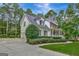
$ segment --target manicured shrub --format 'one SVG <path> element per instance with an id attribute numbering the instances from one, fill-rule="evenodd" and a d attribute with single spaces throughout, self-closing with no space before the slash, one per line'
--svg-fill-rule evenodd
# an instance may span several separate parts
<path id="1" fill-rule="evenodd" d="M 6 34 L 2 34 L 1 33 L 0 38 L 7 38 L 7 35 Z"/>
<path id="2" fill-rule="evenodd" d="M 62 37 L 53 37 L 53 39 L 62 39 Z"/>
<path id="3" fill-rule="evenodd" d="M 47 43 L 60 42 L 65 42 L 67 40 L 63 39 L 59 39 L 47 38 L 39 38 L 37 39 L 30 39 L 29 44 L 38 44 Z"/>
<path id="4" fill-rule="evenodd" d="M 51 36 L 39 36 L 39 38 L 54 38 Z"/>
<path id="5" fill-rule="evenodd" d="M 30 39 L 38 38 L 39 34 L 39 29 L 34 25 L 32 24 L 28 26 L 26 30 L 26 36 L 29 40 Z M 27 39 L 27 41 L 28 41 L 28 40 Z"/>
<path id="6" fill-rule="evenodd" d="M 62 39 L 62 37 L 60 36 L 55 36 L 57 37 L 53 36 L 39 36 L 39 38 L 47 38 L 58 39 Z"/>

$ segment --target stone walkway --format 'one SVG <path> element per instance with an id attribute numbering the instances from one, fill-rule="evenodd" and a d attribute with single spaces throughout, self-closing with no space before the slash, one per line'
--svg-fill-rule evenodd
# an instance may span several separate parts
<path id="1" fill-rule="evenodd" d="M 51 43 L 47 43 L 41 44 L 37 44 L 37 46 L 40 46 L 52 44 L 63 44 L 74 43 L 71 41 L 66 41 L 68 42 L 63 42 Z"/>
<path id="2" fill-rule="evenodd" d="M 52 51 L 45 49 L 40 48 L 39 45 L 30 45 L 26 43 L 19 41 L 0 41 L 0 53 L 5 53 L 9 56 L 69 56 L 67 55 L 53 51 Z"/>

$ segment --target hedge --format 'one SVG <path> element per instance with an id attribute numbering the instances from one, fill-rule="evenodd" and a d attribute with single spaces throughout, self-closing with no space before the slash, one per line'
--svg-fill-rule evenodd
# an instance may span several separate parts
<path id="1" fill-rule="evenodd" d="M 57 39 L 61 39 L 63 38 L 59 36 L 55 37 L 57 36 L 40 36 L 37 38 L 50 38 Z"/>
<path id="2" fill-rule="evenodd" d="M 33 39 L 29 39 L 29 44 L 36 44 L 47 43 L 60 42 L 64 42 L 68 40 L 64 39 L 60 38 L 61 39 L 54 37 L 50 37 L 52 38 L 47 37 L 49 38 L 41 38 Z"/>

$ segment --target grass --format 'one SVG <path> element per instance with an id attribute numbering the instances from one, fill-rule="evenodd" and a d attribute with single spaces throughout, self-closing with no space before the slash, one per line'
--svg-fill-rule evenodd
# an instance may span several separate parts
<path id="1" fill-rule="evenodd" d="M 73 56 L 79 56 L 79 42 L 73 42 L 75 43 L 63 44 L 52 44 L 41 46 L 39 47 L 47 49 L 54 51 L 56 51 L 66 54 Z"/>

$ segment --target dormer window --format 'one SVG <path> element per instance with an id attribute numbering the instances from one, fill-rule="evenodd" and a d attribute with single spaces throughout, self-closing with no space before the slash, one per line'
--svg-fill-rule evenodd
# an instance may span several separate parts
<path id="1" fill-rule="evenodd" d="M 42 25 L 42 20 L 40 20 L 40 25 Z"/>
<path id="2" fill-rule="evenodd" d="M 36 19 L 33 20 L 36 22 Z"/>

